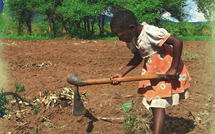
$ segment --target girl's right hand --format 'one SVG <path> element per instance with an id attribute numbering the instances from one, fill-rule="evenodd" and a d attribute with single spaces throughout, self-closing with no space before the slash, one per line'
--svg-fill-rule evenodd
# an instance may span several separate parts
<path id="1" fill-rule="evenodd" d="M 115 78 L 121 78 L 122 76 L 122 75 L 117 73 L 117 74 L 114 75 L 110 77 L 111 78 L 109 79 L 114 81 L 110 84 L 115 85 L 121 84 L 120 83 L 120 82 L 112 80 Z"/>

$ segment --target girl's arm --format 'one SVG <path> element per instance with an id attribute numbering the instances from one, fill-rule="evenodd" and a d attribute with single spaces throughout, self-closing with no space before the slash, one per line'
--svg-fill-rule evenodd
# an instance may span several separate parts
<path id="1" fill-rule="evenodd" d="M 133 58 L 129 61 L 129 63 L 125 66 L 116 74 L 112 76 L 111 75 L 111 79 L 125 76 L 125 75 L 136 67 L 142 62 L 142 58 L 140 54 L 139 53 L 135 53 Z"/>
<path id="2" fill-rule="evenodd" d="M 167 72 L 165 73 L 168 75 L 173 76 L 177 75 L 179 64 L 181 57 L 183 46 L 183 41 L 180 39 L 176 37 L 172 36 L 170 36 L 166 41 L 165 43 L 169 44 L 173 46 L 173 58 L 171 66 Z"/>

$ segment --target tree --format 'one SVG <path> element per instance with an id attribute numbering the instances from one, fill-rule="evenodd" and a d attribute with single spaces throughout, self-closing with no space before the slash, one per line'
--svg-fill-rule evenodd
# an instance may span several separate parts
<path id="1" fill-rule="evenodd" d="M 197 3 L 198 9 L 198 10 L 204 14 L 205 18 L 209 20 L 209 21 L 213 19 L 213 15 L 215 14 L 215 0 L 193 0 Z"/>
<path id="2" fill-rule="evenodd" d="M 8 0 L 7 2 L 6 0 L 9 9 L 9 13 L 15 21 L 18 21 L 18 32 L 19 36 L 23 31 L 23 28 L 22 28 L 24 24 L 26 24 L 28 29 L 28 31 L 31 35 L 32 31 L 32 28 L 31 27 L 33 12 L 29 6 L 30 4 L 31 6 L 31 1 L 27 0 Z"/>
<path id="3" fill-rule="evenodd" d="M 62 2 L 62 6 L 58 8 L 57 13 L 61 14 L 63 17 L 63 21 L 62 21 L 66 31 L 71 35 L 75 33 L 72 33 L 72 28 L 75 29 L 73 28 L 77 29 L 76 32 L 82 32 L 83 30 L 89 35 L 94 32 L 94 27 L 95 21 L 98 16 L 100 12 L 104 10 L 104 5 L 100 3 L 102 2 L 98 0 L 91 1 L 93 0 L 65 0 Z"/>
<path id="4" fill-rule="evenodd" d="M 187 1 L 185 0 L 126 0 L 128 1 L 120 0 L 107 0 L 106 5 L 112 7 L 110 8 L 118 8 L 120 7 L 129 9 L 134 12 L 135 16 L 136 15 L 139 22 L 143 22 L 144 21 L 148 23 L 157 24 L 155 25 L 159 24 L 160 20 L 162 14 L 166 12 L 170 12 L 172 16 L 173 17 L 177 18 L 179 20 L 183 20 L 184 16 L 186 15 L 183 11 L 183 7 L 186 6 L 185 2 Z M 115 9 L 111 9 L 113 10 Z"/>
<path id="5" fill-rule="evenodd" d="M 58 16 L 56 12 L 58 7 L 62 5 L 62 0 L 30 0 L 32 1 L 31 4 L 31 8 L 35 10 L 36 12 L 41 14 L 42 15 L 48 16 L 47 17 L 47 19 L 49 23 L 49 28 L 51 33 L 53 33 L 53 36 L 56 37 L 57 30 L 56 28 L 57 18 Z"/>
<path id="6" fill-rule="evenodd" d="M 203 13 L 206 19 L 210 22 L 211 30 L 211 36 L 215 36 L 215 30 L 214 32 L 215 28 L 215 0 L 195 0 L 197 4 L 198 8 L 199 11 Z"/>
<path id="7" fill-rule="evenodd" d="M 185 5 L 186 7 L 186 1 L 188 0 L 162 0 L 162 8 L 160 9 L 160 13 L 162 14 L 167 11 L 167 12 L 171 13 L 171 16 L 174 17 L 180 21 L 184 21 L 183 20 L 187 14 L 185 14 L 184 9 Z"/>

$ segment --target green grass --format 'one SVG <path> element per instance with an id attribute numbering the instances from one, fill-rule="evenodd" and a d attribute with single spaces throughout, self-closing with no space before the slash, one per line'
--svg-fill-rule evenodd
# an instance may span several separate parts
<path id="1" fill-rule="evenodd" d="M 56 38 L 49 36 L 35 36 L 27 35 L 23 36 L 11 35 L 2 35 L 4 36 L 0 36 L 0 39 L 21 39 L 34 40 L 34 39 L 41 40 L 56 39 L 62 39 L 64 38 L 56 37 Z"/>
<path id="2" fill-rule="evenodd" d="M 207 36 L 179 36 L 177 37 L 183 40 L 215 40 L 215 37 Z"/>
<path id="3" fill-rule="evenodd" d="M 55 37 L 55 38 L 51 36 L 44 36 L 28 35 L 19 36 L 15 35 L 2 35 L 1 37 L 0 35 L 0 39 L 26 39 L 31 40 L 35 39 L 40 40 L 58 39 L 64 39 L 66 38 L 60 37 Z M 177 37 L 183 40 L 205 40 L 203 41 L 215 40 L 215 37 L 207 36 L 179 36 Z M 87 39 L 90 40 L 118 40 L 118 37 L 114 36 L 115 37 L 111 36 L 95 36 Z"/>

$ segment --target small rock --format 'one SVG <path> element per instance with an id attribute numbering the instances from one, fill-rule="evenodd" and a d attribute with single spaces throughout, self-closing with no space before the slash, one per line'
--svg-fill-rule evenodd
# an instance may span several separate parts
<path id="1" fill-rule="evenodd" d="M 199 117 L 196 117 L 196 121 L 199 123 L 203 122 L 201 121 L 203 120 Z"/>
<path id="2" fill-rule="evenodd" d="M 81 43 L 73 43 L 73 45 L 79 45 Z"/>
<path id="3" fill-rule="evenodd" d="M 85 41 L 81 41 L 82 44 L 83 42 L 83 44 L 87 42 Z"/>
<path id="4" fill-rule="evenodd" d="M 19 112 L 17 112 L 16 115 L 17 118 L 21 118 L 22 116 L 23 115 Z"/>
<path id="5" fill-rule="evenodd" d="M 15 98 L 14 100 L 11 100 L 10 102 L 12 105 L 16 103 L 16 102 Z"/>

